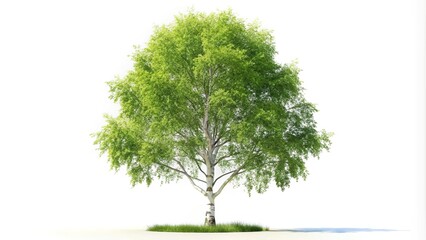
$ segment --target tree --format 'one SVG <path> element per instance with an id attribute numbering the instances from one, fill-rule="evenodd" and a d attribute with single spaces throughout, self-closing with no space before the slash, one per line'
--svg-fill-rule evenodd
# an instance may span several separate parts
<path id="1" fill-rule="evenodd" d="M 215 225 L 215 200 L 231 182 L 244 185 L 249 193 L 254 190 L 260 193 L 266 191 L 272 179 L 281 190 L 289 187 L 291 179 L 306 178 L 305 162 L 310 156 L 319 157 L 320 152 L 330 146 L 329 134 L 324 131 L 317 131 L 313 115 L 317 110 L 313 104 L 305 100 L 298 74 L 300 70 L 295 64 L 281 65 L 273 61 L 276 52 L 271 33 L 260 28 L 258 24 L 247 24 L 229 11 L 210 14 L 192 13 L 177 16 L 172 24 L 157 27 L 144 49 L 137 48 L 133 55 L 134 67 L 125 77 L 109 82 L 111 98 L 122 107 L 117 117 L 106 116 L 106 124 L 95 136 L 101 154 L 106 153 L 112 168 L 117 169 L 125 167 L 133 185 L 144 182 L 149 185 L 154 179 L 159 179 L 163 184 L 186 177 L 194 188 L 209 199 L 205 225 Z"/>

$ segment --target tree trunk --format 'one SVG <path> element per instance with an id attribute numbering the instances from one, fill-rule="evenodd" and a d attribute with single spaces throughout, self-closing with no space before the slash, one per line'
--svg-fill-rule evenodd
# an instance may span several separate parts
<path id="1" fill-rule="evenodd" d="M 215 214 L 215 206 L 214 201 L 212 202 L 209 201 L 208 206 L 208 208 L 206 212 L 205 223 L 205 225 L 210 226 L 214 226 L 216 225 Z"/>
<path id="2" fill-rule="evenodd" d="M 208 200 L 208 206 L 205 217 L 205 225 L 210 226 L 214 226 L 216 225 L 215 214 L 215 204 L 214 202 L 215 198 L 213 194 L 213 184 L 214 174 L 214 170 L 212 167 L 208 167 L 207 172 L 206 182 L 207 182 L 206 196 Z"/>

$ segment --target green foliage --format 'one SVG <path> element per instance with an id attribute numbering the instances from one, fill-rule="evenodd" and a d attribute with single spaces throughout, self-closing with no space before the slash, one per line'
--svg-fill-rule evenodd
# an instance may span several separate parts
<path id="1" fill-rule="evenodd" d="M 214 226 L 196 225 L 156 225 L 152 226 L 147 229 L 148 231 L 163 232 L 247 232 L 262 231 L 266 231 L 269 229 L 258 225 L 245 224 L 241 223 L 232 223 L 230 224 L 219 224 Z"/>
<path id="2" fill-rule="evenodd" d="M 243 185 L 250 191 L 265 192 L 272 180 L 283 190 L 289 186 L 291 179 L 306 178 L 305 162 L 310 156 L 319 157 L 321 150 L 328 150 L 330 143 L 330 134 L 324 131 L 318 131 L 314 117 L 316 107 L 305 99 L 298 74 L 300 70 L 295 64 L 281 65 L 274 61 L 276 51 L 271 33 L 254 24 L 248 24 L 234 16 L 230 10 L 209 15 L 191 12 L 185 15 L 179 15 L 172 24 L 157 27 L 146 47 L 136 49 L 133 55 L 134 67 L 127 75 L 109 82 L 111 99 L 122 106 L 118 117 L 106 116 L 106 125 L 95 135 L 100 151 L 106 154 L 113 169 L 126 168 L 133 184 L 145 182 L 149 185 L 156 178 L 166 183 L 184 176 L 203 182 L 202 178 L 209 163 L 217 168 L 216 173 L 223 173 L 234 171 L 229 180 Z"/>

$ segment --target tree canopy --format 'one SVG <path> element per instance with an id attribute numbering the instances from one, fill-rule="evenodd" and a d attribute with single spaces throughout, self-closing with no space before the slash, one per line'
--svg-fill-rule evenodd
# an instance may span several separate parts
<path id="1" fill-rule="evenodd" d="M 121 106 L 118 116 L 106 116 L 106 124 L 95 136 L 101 153 L 106 153 L 113 169 L 126 168 L 132 184 L 145 183 L 150 184 L 155 178 L 165 183 L 182 178 L 187 178 L 196 189 L 206 196 L 215 197 L 231 182 L 245 186 L 249 193 L 254 190 L 262 194 L 273 181 L 282 191 L 289 186 L 291 179 L 306 178 L 305 162 L 310 156 L 319 157 L 320 152 L 330 146 L 329 133 L 317 130 L 315 118 L 316 106 L 305 99 L 301 82 L 298 76 L 300 69 L 294 64 L 278 64 L 273 57 L 277 54 L 271 32 L 263 29 L 256 23 L 247 24 L 229 11 L 208 14 L 191 12 L 177 16 L 172 24 L 157 27 L 144 48 L 136 48 L 133 55 L 134 67 L 127 75 L 109 82 L 111 98 Z"/>

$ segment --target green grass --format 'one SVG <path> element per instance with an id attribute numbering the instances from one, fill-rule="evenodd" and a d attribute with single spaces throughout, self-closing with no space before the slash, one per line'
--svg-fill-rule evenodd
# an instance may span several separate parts
<path id="1" fill-rule="evenodd" d="M 148 231 L 165 232 L 205 232 L 209 233 L 216 232 L 245 232 L 262 231 L 266 231 L 269 229 L 264 227 L 256 225 L 245 224 L 241 223 L 232 223 L 230 224 L 218 224 L 215 226 L 193 225 L 155 225 L 147 228 Z"/>

